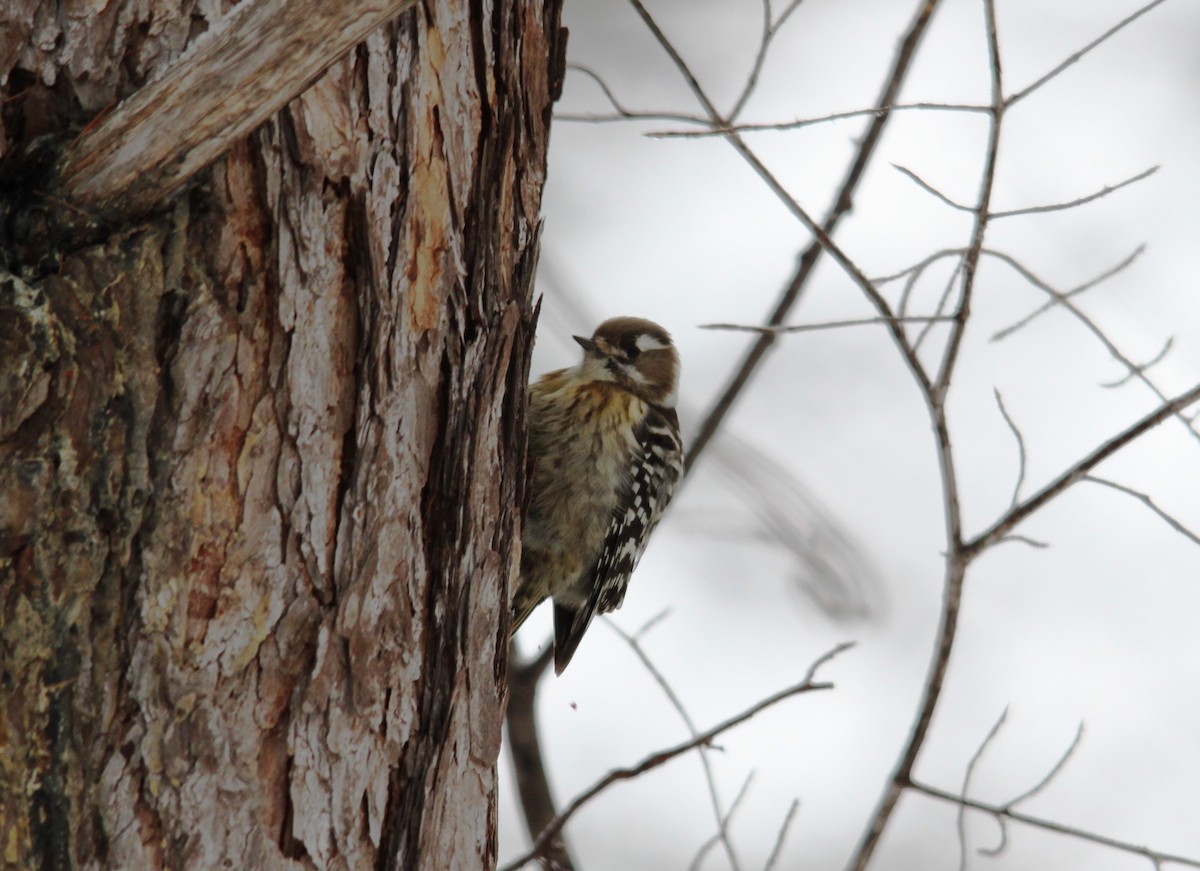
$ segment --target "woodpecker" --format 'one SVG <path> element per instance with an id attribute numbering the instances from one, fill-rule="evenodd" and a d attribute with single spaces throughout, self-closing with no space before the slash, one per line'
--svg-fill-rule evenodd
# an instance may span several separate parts
<path id="1" fill-rule="evenodd" d="M 523 529 L 520 575 L 514 594 L 511 629 L 514 634 L 536 606 L 549 597 L 554 602 L 555 670 L 558 675 L 567 667 L 593 617 L 621 606 L 632 574 L 683 473 L 683 451 L 675 409 L 680 359 L 667 331 L 649 320 L 622 316 L 601 323 L 591 338 L 573 337 L 585 352 L 578 366 L 548 373 L 530 387 L 528 467 L 531 475 L 529 505 Z"/>

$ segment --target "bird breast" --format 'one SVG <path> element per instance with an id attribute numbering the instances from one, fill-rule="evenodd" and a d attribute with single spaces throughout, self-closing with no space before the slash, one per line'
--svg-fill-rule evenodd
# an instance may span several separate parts
<path id="1" fill-rule="evenodd" d="M 647 403 L 605 381 L 582 385 L 572 381 L 568 370 L 547 375 L 531 389 L 529 459 L 533 472 L 532 493 L 523 539 L 525 547 L 540 551 L 562 572 L 560 583 L 570 581 L 589 568 L 599 554 L 622 491 L 628 486 L 636 444 L 635 429 L 648 412 Z"/>

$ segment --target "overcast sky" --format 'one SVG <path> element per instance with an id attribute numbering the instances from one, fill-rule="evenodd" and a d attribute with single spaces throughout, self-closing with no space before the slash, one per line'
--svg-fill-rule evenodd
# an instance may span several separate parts
<path id="1" fill-rule="evenodd" d="M 644 647 L 703 729 L 801 678 L 810 662 L 841 640 L 859 642 L 821 672 L 837 689 L 787 701 L 724 737 L 712 758 L 726 809 L 750 772 L 755 774 L 730 832 L 744 869 L 761 869 L 791 800 L 802 802 L 777 868 L 839 869 L 853 850 L 910 727 L 933 646 L 941 596 L 945 526 L 933 438 L 922 397 L 883 328 L 866 326 L 783 337 L 729 420 L 728 439 L 702 461 L 656 535 L 615 622 L 630 633 L 665 608 L 671 615 L 644 637 Z M 1200 860 L 1200 550 L 1133 497 L 1081 482 L 1018 529 L 1049 549 L 1007 543 L 977 560 L 968 575 L 959 637 L 944 695 L 915 775 L 934 786 L 957 791 L 970 758 L 1006 705 L 1008 722 L 978 766 L 971 795 L 1001 804 L 1038 782 L 1086 723 L 1079 751 L 1025 812 Z M 1073 200 L 1161 164 L 1153 177 L 1078 209 L 997 220 L 986 242 L 1065 291 L 1147 247 L 1128 269 L 1075 300 L 1127 357 L 1143 363 L 1175 341 L 1149 377 L 1169 396 L 1200 382 L 1200 244 L 1200 4 L 1169 0 L 1007 113 L 993 207 L 1008 209 Z M 698 330 L 706 322 L 762 323 L 810 237 L 724 141 L 645 137 L 680 123 L 595 124 L 555 122 L 544 205 L 543 308 L 534 372 L 574 363 L 578 350 L 568 338 L 615 314 L 649 316 L 673 332 L 683 357 L 682 420 L 692 431 L 751 340 L 744 334 Z M 1126 374 L 1098 339 L 1065 311 L 1052 311 L 1002 342 L 989 337 L 1044 303 L 1045 295 L 999 261 L 984 260 L 948 411 L 968 536 L 988 527 L 1011 502 L 1019 450 L 994 401 L 997 389 L 1026 442 L 1026 496 L 1158 404 L 1142 384 L 1103 388 Z M 969 240 L 971 216 L 940 203 L 891 166 L 902 164 L 960 203 L 976 199 L 988 127 L 982 114 L 911 112 L 895 116 L 837 240 L 868 276 L 886 275 Z M 595 623 L 563 678 L 547 678 L 539 698 L 544 750 L 560 803 L 608 772 L 688 736 L 651 676 L 611 628 Z M 742 121 L 784 121 L 871 106 L 916 4 L 905 0 L 805 0 L 780 34 Z M 568 841 L 587 870 L 685 868 L 716 828 L 701 765 L 695 754 L 606 792 L 569 824 Z M 629 108 L 698 112 L 688 90 L 629 5 L 568 0 L 569 61 L 594 68 Z M 1138 7 L 1124 0 L 996 0 L 1007 90 L 1023 88 Z M 732 103 L 754 59 L 763 6 L 756 0 L 655 0 L 648 5 L 723 110 Z M 902 94 L 902 101 L 986 102 L 989 84 L 981 0 L 943 0 Z M 1200 530 L 1200 440 L 1171 420 L 1101 466 L 1097 474 L 1143 492 L 1193 530 Z M 824 213 L 867 121 L 855 119 L 747 139 L 810 213 Z M 955 869 L 959 858 L 953 807 L 906 793 L 872 868 Z M 1147 869 L 1148 861 L 1014 824 L 1001 857 L 971 856 L 973 869 Z M 871 317 L 862 292 L 826 257 L 791 322 Z M 842 534 L 854 547 L 820 578 L 764 532 L 762 499 L 779 501 L 806 543 Z M 505 757 L 500 810 L 502 862 L 527 846 Z M 560 112 L 607 111 L 596 83 L 570 72 Z M 953 267 L 944 263 L 915 288 L 912 310 L 931 311 Z M 992 820 L 969 817 L 971 851 L 998 843 Z M 551 633 L 546 611 L 521 633 L 527 652 Z M 736 457 L 757 478 L 731 487 L 726 459 Z M 703 868 L 730 867 L 722 850 L 712 851 Z M 944 332 L 932 331 L 927 350 L 936 352 Z"/>

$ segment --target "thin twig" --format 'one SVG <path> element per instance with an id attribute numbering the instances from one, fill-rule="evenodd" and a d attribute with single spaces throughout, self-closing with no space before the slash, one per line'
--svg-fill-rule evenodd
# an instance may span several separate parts
<path id="1" fill-rule="evenodd" d="M 1120 433 L 1114 436 L 1065 471 L 1035 494 L 1008 511 L 990 527 L 964 545 L 966 552 L 973 556 L 1005 536 L 1014 528 L 1075 483 L 1085 478 L 1091 469 L 1170 417 L 1200 400 L 1200 383 L 1176 398 L 1165 403 Z"/>
<path id="2" fill-rule="evenodd" d="M 747 776 L 726 813 L 718 818 L 718 831 L 711 836 L 701 845 L 689 866 L 689 871 L 699 871 L 702 861 L 715 845 L 723 842 L 728 844 L 727 833 L 729 825 L 734 815 L 747 793 L 755 773 L 751 771 Z"/>
<path id="3" fill-rule="evenodd" d="M 647 655 L 637 639 L 667 616 L 665 609 L 647 622 L 636 635 L 628 635 L 612 619 L 604 618 L 604 623 L 624 640 L 658 685 L 680 717 L 693 740 L 700 732 L 673 688 Z M 718 829 L 716 838 L 723 846 L 732 869 L 739 871 L 740 865 L 735 849 L 727 836 L 726 822 L 727 816 L 723 811 L 715 776 L 708 755 L 708 748 L 702 746 L 699 750 L 714 816 Z"/>
<path id="4" fill-rule="evenodd" d="M 1143 383 L 1162 401 L 1166 401 L 1167 397 L 1143 371 L 1144 367 L 1140 367 L 1127 357 L 1097 325 L 1061 292 L 1052 287 L 1011 256 L 995 250 L 985 249 L 984 253 L 1003 262 L 1019 273 L 1029 283 L 1046 293 L 1060 306 L 1070 313 L 1092 333 L 1105 347 L 1111 356 L 1126 367 L 1127 371 Z M 1179 419 L 1193 437 L 1200 441 L 1200 432 L 1196 427 L 1195 422 L 1179 414 Z"/>
<path id="5" fill-rule="evenodd" d="M 624 106 L 598 72 L 584 65 L 572 63 L 567 65 L 567 69 L 583 74 L 596 83 L 614 110 L 615 114 L 607 115 L 555 113 L 554 120 L 593 122 L 605 122 L 621 120 L 645 120 L 668 121 L 708 125 L 707 119 L 683 113 L 664 111 L 632 110 Z"/>
<path id="6" fill-rule="evenodd" d="M 976 208 L 956 202 L 927 182 L 913 171 L 901 165 L 893 163 L 892 167 L 908 178 L 928 193 L 951 208 L 972 214 L 976 213 Z"/>
<path id="7" fill-rule="evenodd" d="M 868 116 L 881 116 L 891 112 L 914 111 L 944 111 L 977 113 L 990 112 L 990 107 L 983 105 L 928 102 L 914 102 L 843 111 L 783 122 L 769 122 L 734 124 L 702 130 L 672 130 L 647 132 L 646 136 L 652 138 L 704 138 L 734 133 L 785 132 L 815 125 Z"/>
<path id="8" fill-rule="evenodd" d="M 795 798 L 791 803 L 779 830 L 775 842 L 764 867 L 764 871 L 771 871 L 781 855 L 786 836 L 800 804 L 799 798 Z"/>
<path id="9" fill-rule="evenodd" d="M 939 260 L 954 256 L 960 256 L 966 253 L 966 248 L 960 249 L 943 249 L 927 256 L 920 261 L 897 272 L 871 279 L 877 285 L 883 285 L 907 277 L 919 276 L 930 266 Z"/>
<path id="10" fill-rule="evenodd" d="M 1068 57 L 1034 82 L 1009 96 L 1007 103 L 1009 107 L 1019 102 L 1055 78 L 1086 55 L 1138 19 L 1166 1 L 1164 0 L 1152 0 L 1116 24 L 1100 36 Z"/>
<path id="11" fill-rule="evenodd" d="M 1159 170 L 1161 166 L 1155 165 L 1140 173 L 1114 185 L 1107 186 L 1096 192 L 1067 202 L 1002 211 L 992 212 L 990 218 L 997 219 L 1025 215 L 1068 210 L 1105 197 L 1114 192 L 1151 176 Z"/>
<path id="12" fill-rule="evenodd" d="M 1042 289 L 1052 291 L 1050 299 L 1032 312 L 1009 326 L 998 331 L 990 337 L 993 342 L 1002 340 L 1029 324 L 1043 313 L 1057 307 L 1062 299 L 1068 299 L 1085 292 L 1095 287 L 1129 267 L 1145 251 L 1146 245 L 1142 244 L 1119 263 L 1081 284 L 1066 291 L 1055 291 L 1043 282 L 1038 281 L 1036 285 Z M 1004 256 L 995 251 L 985 250 L 985 254 L 991 256 Z"/>
<path id="13" fill-rule="evenodd" d="M 967 765 L 961 790 L 961 794 L 964 799 L 968 797 L 970 785 L 976 768 L 986 750 L 998 734 L 1006 720 L 1008 711 L 1006 706 L 972 756 Z M 967 863 L 967 846 L 965 824 L 965 805 L 959 805 L 957 819 L 957 829 L 960 851 L 959 871 L 966 871 Z"/>
<path id="14" fill-rule="evenodd" d="M 1081 720 L 1069 745 L 1051 769 L 1035 784 L 1006 803 L 1005 807 L 1010 809 L 1023 802 L 1035 796 L 1048 786 L 1061 771 L 1072 757 L 1080 745 L 1086 728 Z"/>
<path id="15" fill-rule="evenodd" d="M 1140 501 L 1156 514 L 1175 530 L 1195 544 L 1200 545 L 1200 536 L 1158 506 L 1149 495 L 1107 479 L 1086 475 L 1082 480 L 1110 488 L 1127 494 Z"/>
<path id="16" fill-rule="evenodd" d="M 830 682 L 814 682 L 816 671 L 839 654 L 853 646 L 852 641 L 838 645 L 817 659 L 809 668 L 803 680 L 795 685 L 761 700 L 742 712 L 685 742 L 652 754 L 634 766 L 614 770 L 578 796 L 551 822 L 536 840 L 531 850 L 504 866 L 500 871 L 515 871 L 540 855 L 577 811 L 600 793 L 615 783 L 637 777 L 664 764 L 685 753 L 710 743 L 717 736 L 752 718 L 765 709 L 795 695 L 834 688 Z"/>
<path id="17" fill-rule="evenodd" d="M 1142 375 L 1151 368 L 1163 361 L 1174 345 L 1174 336 L 1168 338 L 1159 352 L 1146 362 L 1135 366 L 1121 378 L 1110 382 L 1103 382 L 1100 386 L 1109 389 L 1113 389 L 1121 387 Z"/>
<path id="18" fill-rule="evenodd" d="M 941 317 L 952 295 L 954 287 L 963 271 L 963 259 L 960 257 L 953 270 L 947 279 L 934 311 Z M 934 328 L 935 323 L 931 322 L 923 326 L 912 344 L 914 352 L 918 352 L 925 340 Z M 957 320 L 954 316 L 950 320 Z"/>
<path id="19" fill-rule="evenodd" d="M 1142 856 L 1159 866 L 1171 863 L 1193 868 L 1200 868 L 1200 860 L 1154 850 L 1110 837 L 1019 812 L 1007 807 L 970 799 L 913 780 L 909 785 L 914 791 L 945 801 L 990 814 L 999 819 L 1006 819 L 1033 827 L 1112 848 L 1117 850 Z"/>
<path id="20" fill-rule="evenodd" d="M 1010 509 L 1018 504 L 1020 493 L 1026 474 L 1026 447 L 1022 434 L 1010 416 L 1005 406 L 1001 395 L 998 389 L 994 389 L 995 398 L 1002 417 L 1010 429 L 1017 443 L 1019 458 L 1018 474 L 1010 503 Z"/>
<path id="21" fill-rule="evenodd" d="M 1038 549 L 1045 549 L 1051 546 L 1047 543 L 1024 535 L 1014 533 L 1010 533 L 996 542 L 996 545 L 1012 542 L 1013 543 L 1020 543 Z"/>
<path id="22" fill-rule="evenodd" d="M 763 25 L 760 43 L 751 71 L 733 107 L 727 117 L 731 123 L 738 117 L 755 90 L 772 41 L 789 18 L 800 5 L 801 0 L 792 0 L 776 20 L 772 22 L 772 12 L 770 0 L 763 0 Z"/>
<path id="23" fill-rule="evenodd" d="M 990 0 L 983 1 L 991 83 L 991 96 L 992 112 L 990 116 L 987 148 L 979 194 L 975 209 L 975 218 L 971 241 L 963 258 L 962 265 L 963 278 L 955 324 L 951 329 L 937 376 L 934 380 L 936 396 L 939 400 L 944 398 L 949 388 L 969 315 L 978 264 L 989 222 L 989 210 L 994 186 L 999 153 L 999 142 L 1005 106 L 1002 69 L 994 1 Z"/>
<path id="24" fill-rule="evenodd" d="M 1016 216 L 1068 210 L 1092 202 L 1149 177 L 1157 172 L 1161 167 L 1156 165 L 1116 184 L 1107 186 L 1091 194 L 1066 202 L 1008 210 L 990 212 L 989 219 L 996 219 Z M 893 163 L 892 166 L 924 190 L 948 206 L 956 210 L 975 214 L 976 208 L 956 202 L 908 168 Z"/>
<path id="25" fill-rule="evenodd" d="M 803 291 L 823 250 L 824 240 L 832 235 L 852 204 L 854 194 L 873 156 L 891 113 L 884 109 L 873 115 L 832 204 L 820 225 L 821 233 L 800 257 L 797 268 L 780 295 L 767 322 L 771 325 L 783 324 Z M 774 340 L 774 335 L 763 334 L 750 347 L 715 401 L 705 414 L 687 451 L 687 469 L 693 468 L 756 371 Z M 898 46 L 890 69 L 885 79 L 877 105 L 887 107 L 893 105 L 909 71 L 917 49 L 940 0 L 920 0 L 914 18 Z M 902 325 L 897 324 L 892 333 L 899 331 L 900 340 L 905 342 Z"/>
<path id="26" fill-rule="evenodd" d="M 904 323 L 925 323 L 951 320 L 951 316 L 909 316 L 889 319 L 879 318 L 866 318 L 796 325 L 753 325 L 726 323 L 699 324 L 700 329 L 748 332 L 773 335 L 819 331 L 848 327 L 871 325 L 889 325 L 893 322 Z"/>
<path id="27" fill-rule="evenodd" d="M 943 496 L 946 546 L 943 598 L 938 631 L 915 721 L 877 805 L 849 862 L 851 871 L 865 871 L 894 812 L 903 791 L 911 781 L 913 769 L 927 737 L 940 698 L 956 636 L 966 570 L 972 554 L 963 545 L 961 507 L 945 403 L 967 323 L 978 262 L 988 224 L 987 215 L 995 178 L 1004 105 L 1002 69 L 993 0 L 983 0 L 991 85 L 991 107 L 988 142 L 971 241 L 961 263 L 963 278 L 958 305 L 936 377 L 931 382 L 927 377 L 918 379 L 933 426 Z"/>
<path id="28" fill-rule="evenodd" d="M 671 608 L 664 608 L 647 620 L 633 635 L 633 639 L 640 639 L 671 615 Z M 614 622 L 613 628 L 617 628 Z"/>
<path id="29" fill-rule="evenodd" d="M 623 112 L 601 113 L 584 113 L 570 112 L 554 113 L 555 124 L 561 122 L 595 124 L 607 124 L 616 122 L 635 121 L 666 121 L 673 120 L 685 123 L 707 124 L 706 119 L 675 113 L 652 111 L 629 110 Z"/>

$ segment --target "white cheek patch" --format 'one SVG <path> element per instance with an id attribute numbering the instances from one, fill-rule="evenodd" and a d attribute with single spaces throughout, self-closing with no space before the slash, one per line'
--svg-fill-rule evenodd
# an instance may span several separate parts
<path id="1" fill-rule="evenodd" d="M 611 381 L 615 380 L 614 374 L 608 367 L 603 359 L 587 354 L 584 359 L 576 369 L 580 376 L 590 380 L 601 381 Z"/>
<path id="2" fill-rule="evenodd" d="M 641 351 L 664 350 L 670 346 L 652 335 L 643 333 L 639 335 L 636 341 L 637 348 Z"/>
<path id="3" fill-rule="evenodd" d="M 626 364 L 621 364 L 622 373 L 632 381 L 640 385 L 644 385 L 648 383 L 647 379 L 637 368 L 632 365 Z"/>

